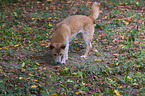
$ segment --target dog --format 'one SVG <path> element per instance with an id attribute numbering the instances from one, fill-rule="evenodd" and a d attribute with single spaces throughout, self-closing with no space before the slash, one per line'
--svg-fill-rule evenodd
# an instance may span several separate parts
<path id="1" fill-rule="evenodd" d="M 73 40 L 79 32 L 80 33 L 81 33 L 83 38 L 86 45 L 86 49 L 85 54 L 80 57 L 87 57 L 88 54 L 90 49 L 92 48 L 92 44 L 91 43 L 93 36 L 94 32 L 94 28 L 93 21 L 98 18 L 99 14 L 99 7 L 97 2 L 94 2 L 92 5 L 92 11 L 90 16 L 80 15 L 73 15 L 65 19 L 56 25 L 55 31 L 53 35 L 52 34 L 51 44 L 50 42 L 50 47 L 51 53 L 55 62 L 55 63 L 59 64 L 62 63 L 66 63 L 66 60 L 68 60 L 68 54 L 69 46 L 69 42 Z"/>

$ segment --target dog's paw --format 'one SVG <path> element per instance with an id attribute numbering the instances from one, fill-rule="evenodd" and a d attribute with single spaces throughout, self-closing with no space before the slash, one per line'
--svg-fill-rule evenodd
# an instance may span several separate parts
<path id="1" fill-rule="evenodd" d="M 88 56 L 85 55 L 83 55 L 79 57 L 85 58 Z"/>

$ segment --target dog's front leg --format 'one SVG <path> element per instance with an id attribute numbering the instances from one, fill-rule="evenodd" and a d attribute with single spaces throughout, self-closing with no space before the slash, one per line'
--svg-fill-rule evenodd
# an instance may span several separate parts
<path id="1" fill-rule="evenodd" d="M 68 60 L 68 52 L 69 48 L 69 44 L 70 43 L 66 44 L 66 49 L 65 47 L 63 58 L 61 63 L 66 63 L 66 60 Z"/>

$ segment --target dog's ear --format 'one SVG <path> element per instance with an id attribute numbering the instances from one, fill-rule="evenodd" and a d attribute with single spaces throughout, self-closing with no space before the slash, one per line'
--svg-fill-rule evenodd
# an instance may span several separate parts
<path id="1" fill-rule="evenodd" d="M 62 44 L 61 47 L 63 49 L 65 49 L 66 45 L 64 44 Z"/>
<path id="2" fill-rule="evenodd" d="M 50 50 L 51 50 L 55 47 L 53 45 L 50 45 Z"/>

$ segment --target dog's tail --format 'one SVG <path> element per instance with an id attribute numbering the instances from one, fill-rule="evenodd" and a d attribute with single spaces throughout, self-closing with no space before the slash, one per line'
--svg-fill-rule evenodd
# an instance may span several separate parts
<path id="1" fill-rule="evenodd" d="M 99 7 L 97 2 L 94 2 L 92 6 L 92 11 L 90 16 L 89 17 L 93 20 L 97 19 L 99 15 Z"/>

